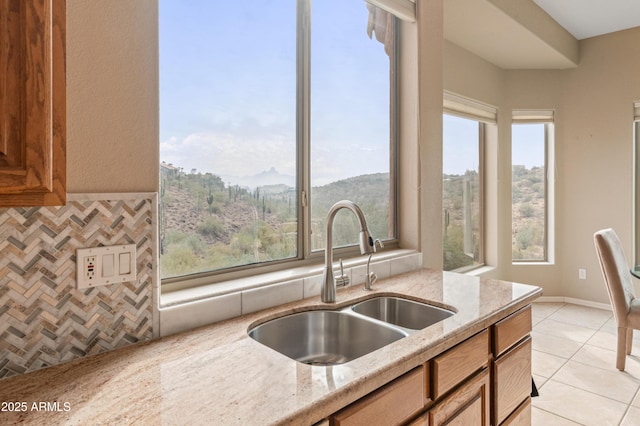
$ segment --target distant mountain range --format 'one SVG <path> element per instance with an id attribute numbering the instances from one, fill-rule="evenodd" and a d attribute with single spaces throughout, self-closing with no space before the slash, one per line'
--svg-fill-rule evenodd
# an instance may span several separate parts
<path id="1" fill-rule="evenodd" d="M 295 187 L 296 181 L 295 176 L 287 175 L 279 173 L 273 166 L 269 169 L 252 176 L 234 176 L 226 175 L 220 176 L 226 184 L 237 185 L 252 190 L 258 187 L 277 185 L 285 185 L 291 187 Z"/>

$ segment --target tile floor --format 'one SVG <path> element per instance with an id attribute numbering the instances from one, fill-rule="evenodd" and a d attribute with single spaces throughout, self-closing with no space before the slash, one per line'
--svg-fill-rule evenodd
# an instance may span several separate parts
<path id="1" fill-rule="evenodd" d="M 532 399 L 532 424 L 536 426 L 559 425 L 640 425 L 640 331 L 635 332 L 632 353 L 627 357 L 625 373 L 615 369 L 616 327 L 612 312 L 573 304 L 541 302 L 533 304 L 533 360 L 532 364 L 533 374 L 540 396 Z"/>

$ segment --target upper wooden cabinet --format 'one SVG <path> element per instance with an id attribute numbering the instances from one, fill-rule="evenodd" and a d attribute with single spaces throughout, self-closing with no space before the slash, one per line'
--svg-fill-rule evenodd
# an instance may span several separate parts
<path id="1" fill-rule="evenodd" d="M 0 207 L 63 205 L 66 201 L 66 68 L 65 62 L 66 0 L 0 0 Z"/>

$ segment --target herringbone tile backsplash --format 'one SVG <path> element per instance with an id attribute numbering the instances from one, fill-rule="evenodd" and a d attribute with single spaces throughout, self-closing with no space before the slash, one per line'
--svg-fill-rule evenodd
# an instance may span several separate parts
<path id="1" fill-rule="evenodd" d="M 111 350 L 153 337 L 153 219 L 152 212 L 154 200 L 150 195 L 131 199 L 89 200 L 69 201 L 65 207 L 50 207 L 0 209 L 0 379 L 28 372 L 81 357 Z M 137 249 L 137 281 L 78 290 L 76 286 L 76 248 L 136 243 Z"/>

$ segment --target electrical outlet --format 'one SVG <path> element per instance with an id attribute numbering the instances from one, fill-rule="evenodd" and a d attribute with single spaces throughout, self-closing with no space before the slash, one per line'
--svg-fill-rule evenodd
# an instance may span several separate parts
<path id="1" fill-rule="evenodd" d="M 101 247 L 77 249 L 76 254 L 77 276 L 77 288 L 81 289 L 104 285 L 135 281 L 137 276 L 136 259 L 136 244 L 126 244 L 128 245 L 107 246 Z"/>
<path id="2" fill-rule="evenodd" d="M 92 255 L 90 256 L 84 257 L 84 274 L 86 279 L 90 281 L 94 279 L 96 270 L 96 256 Z"/>
<path id="3" fill-rule="evenodd" d="M 587 273 L 586 269 L 582 268 L 579 268 L 578 273 L 578 278 L 581 280 L 586 280 L 587 278 Z"/>

